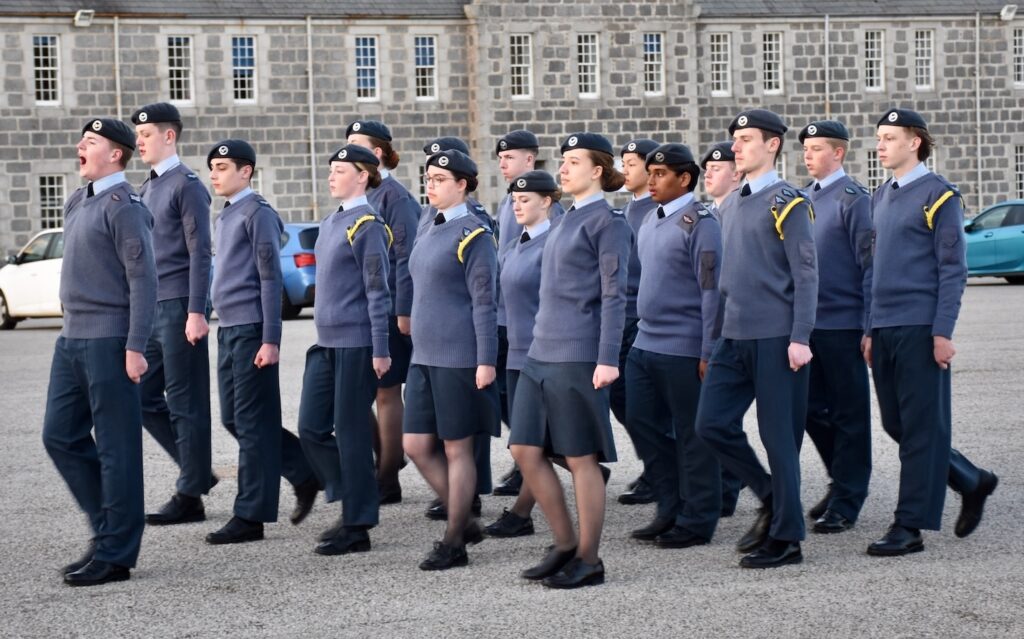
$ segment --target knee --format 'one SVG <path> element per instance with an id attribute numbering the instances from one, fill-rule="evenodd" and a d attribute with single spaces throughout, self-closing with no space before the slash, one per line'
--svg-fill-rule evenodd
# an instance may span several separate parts
<path id="1" fill-rule="evenodd" d="M 431 437 L 422 435 L 405 435 L 403 438 L 403 449 L 410 458 L 418 464 L 424 460 L 430 458 L 434 453 L 435 449 L 435 445 Z"/>
<path id="2" fill-rule="evenodd" d="M 445 456 L 451 464 L 465 463 L 475 466 L 474 455 L 474 440 L 473 436 L 459 440 L 454 440 L 444 441 Z"/>
<path id="3" fill-rule="evenodd" d="M 566 457 L 566 462 L 570 472 L 575 475 L 581 472 L 585 472 L 589 470 L 596 470 L 598 466 L 596 455 L 587 455 L 580 457 Z"/>
<path id="4" fill-rule="evenodd" d="M 539 462 L 543 457 L 540 448 L 534 446 L 512 445 L 510 449 L 511 454 L 516 463 L 521 467 L 530 466 Z"/>

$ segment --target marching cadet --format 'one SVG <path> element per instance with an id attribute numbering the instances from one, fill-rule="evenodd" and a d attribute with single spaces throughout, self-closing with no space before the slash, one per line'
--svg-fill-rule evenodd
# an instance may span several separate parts
<path id="1" fill-rule="evenodd" d="M 148 366 L 144 354 L 151 333 L 158 290 L 151 232 L 154 218 L 125 179 L 124 171 L 135 147 L 135 135 L 125 123 L 108 117 L 87 121 L 77 148 L 80 175 L 90 183 L 74 192 L 64 206 L 64 249 L 59 294 L 65 319 L 52 360 L 42 438 L 46 450 L 92 527 L 92 540 L 83 558 L 64 567 L 63 581 L 70 586 L 89 586 L 129 579 L 139 553 L 144 524 L 140 381 Z"/>
<path id="2" fill-rule="evenodd" d="M 813 357 L 810 372 L 806 430 L 819 452 L 832 482 L 820 513 L 814 507 L 809 514 L 818 516 L 811 530 L 816 533 L 841 533 L 854 525 L 866 497 L 871 470 L 870 394 L 866 366 L 862 361 L 862 341 L 866 334 L 871 285 L 872 224 L 869 191 L 845 174 L 843 166 L 849 143 L 849 132 L 840 121 L 826 120 L 809 123 L 798 135 L 804 150 L 804 163 L 813 181 L 808 190 L 815 215 L 814 231 L 816 250 L 829 258 L 820 264 L 816 323 L 809 342 Z"/>
<path id="3" fill-rule="evenodd" d="M 144 426 L 180 467 L 174 496 L 157 511 L 146 515 L 146 522 L 153 526 L 205 521 L 205 512 L 201 497 L 217 482 L 212 474 L 209 360 L 207 312 L 212 260 L 209 192 L 194 172 L 181 161 L 176 148 L 183 128 L 179 109 L 165 102 L 142 106 L 132 116 L 139 156 L 150 168 L 149 178 L 140 188 L 141 199 L 154 216 L 153 234 L 158 286 L 154 330 L 145 354 L 149 367 L 141 383 Z"/>
<path id="4" fill-rule="evenodd" d="M 800 545 L 805 533 L 800 497 L 799 447 L 803 434 L 806 411 L 810 335 L 814 325 L 817 296 L 817 271 L 811 208 L 804 195 L 778 176 L 773 166 L 787 128 L 778 114 L 755 108 L 738 114 L 729 126 L 737 168 L 747 176 L 743 187 L 727 196 L 720 211 L 723 222 L 723 264 L 720 279 L 723 318 L 720 339 L 713 352 L 704 380 L 697 419 L 697 433 L 713 448 L 721 463 L 750 487 L 763 503 L 755 524 L 736 546 L 745 555 L 739 565 L 748 568 L 769 568 L 803 561 Z M 742 417 L 757 398 L 759 431 L 772 474 L 766 473 L 742 431 Z"/>
<path id="5" fill-rule="evenodd" d="M 955 535 L 966 538 L 981 521 L 985 501 L 998 485 L 996 474 L 978 468 L 951 446 L 951 363 L 956 351 L 952 339 L 967 275 L 962 206 L 958 190 L 925 166 L 934 144 L 924 119 L 911 109 L 892 108 L 877 122 L 877 149 L 880 165 L 893 171 L 893 177 L 880 186 L 872 196 L 875 242 L 870 321 L 871 335 L 865 342 L 864 356 L 872 370 L 884 430 L 899 444 L 901 467 L 898 502 L 892 526 L 882 538 L 868 547 L 868 554 L 879 556 L 903 555 L 924 550 L 921 529 L 939 530 L 947 480 L 962 497 L 962 509 L 955 527 Z"/>
<path id="6" fill-rule="evenodd" d="M 313 310 L 318 342 L 307 351 L 299 416 L 299 431 L 302 447 L 326 493 L 327 502 L 342 501 L 342 513 L 335 525 L 322 533 L 314 552 L 323 555 L 337 555 L 370 550 L 368 530 L 379 523 L 379 507 L 370 408 L 376 396 L 377 380 L 389 370 L 388 329 L 391 299 L 387 285 L 390 230 L 368 205 L 365 191 L 380 185 L 379 159 L 365 147 L 350 144 L 336 151 L 329 159 L 330 171 L 328 181 L 332 197 L 342 201 L 338 210 L 323 219 L 315 248 L 317 259 L 317 293 Z"/>
<path id="7" fill-rule="evenodd" d="M 652 139 L 637 139 L 629 142 L 620 149 L 625 180 L 624 187 L 632 195 L 624 210 L 624 215 L 632 230 L 634 239 L 629 261 L 626 297 L 626 319 L 621 344 L 618 368 L 622 374 L 611 386 L 609 392 L 611 409 L 614 416 L 625 427 L 644 466 L 644 472 L 627 486 L 627 491 L 618 496 L 619 504 L 634 505 L 651 503 L 656 500 L 653 489 L 646 477 L 647 460 L 641 455 L 631 425 L 628 420 L 626 361 L 637 332 L 638 317 L 637 310 L 637 296 L 641 273 L 641 268 L 636 241 L 640 227 L 650 212 L 657 208 L 657 203 L 651 197 L 648 187 L 648 175 L 645 163 L 647 154 L 660 145 Z"/>
<path id="8" fill-rule="evenodd" d="M 222 423 L 239 442 L 238 489 L 231 519 L 220 529 L 205 536 L 209 544 L 230 544 L 264 539 L 264 523 L 277 521 L 281 473 L 294 485 L 298 503 L 290 519 L 295 525 L 307 516 L 320 486 L 303 453 L 298 438 L 282 426 L 278 363 L 281 332 L 281 303 L 282 283 L 279 250 L 283 225 L 275 209 L 249 186 L 257 158 L 254 149 L 244 140 L 228 139 L 214 145 L 206 156 L 214 192 L 227 200 L 214 225 L 217 262 L 210 295 L 219 318 L 217 371 Z"/>
<path id="9" fill-rule="evenodd" d="M 574 204 L 550 232 L 542 256 L 539 306 L 530 350 L 517 381 L 509 445 L 526 482 L 551 526 L 555 542 L 541 563 L 522 572 L 520 576 L 559 589 L 604 583 L 604 567 L 598 553 L 604 518 L 605 484 L 599 461 L 615 462 L 616 454 L 609 416 L 608 386 L 619 376 L 618 359 L 625 316 L 626 281 L 632 231 L 620 212 L 612 210 L 601 193 L 620 190 L 625 179 L 614 167 L 614 152 L 608 139 L 590 132 L 569 135 L 561 147 L 563 160 L 559 173 L 563 190 L 574 197 Z M 573 476 L 579 525 L 579 537 L 574 531 L 560 483 L 547 456 L 563 455 Z"/>
<path id="10" fill-rule="evenodd" d="M 638 230 L 639 258 L 643 267 L 637 299 L 638 331 L 626 364 L 627 391 L 626 414 L 637 449 L 647 462 L 646 475 L 658 500 L 654 522 L 631 533 L 632 538 L 655 542 L 659 547 L 682 548 L 708 544 L 714 532 L 722 510 L 721 470 L 713 452 L 695 434 L 694 427 L 701 386 L 714 343 L 713 334 L 719 303 L 718 280 L 722 250 L 721 227 L 716 217 L 692 195 L 701 172 L 689 148 L 681 144 L 662 144 L 645 156 L 651 195 L 657 207 Z"/>
<path id="11" fill-rule="evenodd" d="M 412 302 L 412 281 L 409 274 L 408 261 L 415 238 L 421 207 L 411 193 L 389 173 L 399 165 L 399 156 L 392 146 L 392 135 L 387 126 L 381 122 L 372 120 L 361 120 L 350 123 L 346 131 L 347 142 L 368 148 L 376 155 L 381 165 L 381 185 L 367 193 L 368 202 L 373 211 L 382 217 L 393 233 L 393 242 L 389 251 L 388 284 L 392 301 L 392 314 L 389 326 L 389 352 L 393 362 L 389 370 L 378 382 L 376 404 L 378 481 L 381 505 L 400 503 L 402 496 L 398 475 L 404 461 L 402 446 L 403 416 L 402 385 L 406 380 L 412 346 L 410 336 L 410 314 Z"/>
<path id="12" fill-rule="evenodd" d="M 413 352 L 407 383 L 403 443 L 406 451 L 445 506 L 448 517 L 445 534 L 418 566 L 423 570 L 443 570 L 469 564 L 465 543 L 478 543 L 483 535 L 470 510 L 477 482 L 473 451 L 476 434 L 500 435 L 500 413 L 498 391 L 494 384 L 497 349 L 495 282 L 497 267 L 494 237 L 466 205 L 466 194 L 477 188 L 477 165 L 467 156 L 456 149 L 433 154 L 426 163 L 427 198 L 438 211 L 431 226 L 418 236 L 408 263 L 413 280 L 412 327 Z M 438 439 L 443 443 L 443 453 L 438 446 Z"/>

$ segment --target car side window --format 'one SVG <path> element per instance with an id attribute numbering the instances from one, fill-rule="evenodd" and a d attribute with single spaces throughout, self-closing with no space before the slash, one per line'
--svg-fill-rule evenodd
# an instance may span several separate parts
<path id="1" fill-rule="evenodd" d="M 61 259 L 63 255 L 64 240 L 63 233 L 56 233 L 49 250 L 48 259 Z"/>
<path id="2" fill-rule="evenodd" d="M 48 234 L 39 237 L 30 242 L 22 251 L 18 259 L 18 264 L 23 264 L 40 261 L 46 259 L 46 252 L 53 235 Z"/>
<path id="3" fill-rule="evenodd" d="M 995 229 L 1000 227 L 1010 211 L 1010 207 L 1006 206 L 1002 206 L 991 210 L 976 219 L 972 228 L 973 231 L 979 231 Z"/>
<path id="4" fill-rule="evenodd" d="M 1016 205 L 1011 207 L 1010 208 L 1010 212 L 1004 219 L 1001 226 L 1004 227 L 1019 226 L 1024 225 L 1024 205 Z"/>

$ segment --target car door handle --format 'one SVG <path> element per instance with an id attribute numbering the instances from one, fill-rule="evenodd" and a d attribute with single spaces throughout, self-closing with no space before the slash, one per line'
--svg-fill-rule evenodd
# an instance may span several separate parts
<path id="1" fill-rule="evenodd" d="M 989 238 L 987 237 L 991 237 L 995 234 L 993 232 L 989 232 L 985 234 L 984 233 L 984 237 Z"/>

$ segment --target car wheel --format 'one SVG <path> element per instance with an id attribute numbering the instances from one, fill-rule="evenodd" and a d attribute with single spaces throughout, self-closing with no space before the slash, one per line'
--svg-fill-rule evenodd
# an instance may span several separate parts
<path id="1" fill-rule="evenodd" d="M 288 320 L 295 319 L 301 313 L 302 307 L 292 304 L 287 295 L 287 293 L 282 293 L 282 320 Z"/>
<path id="2" fill-rule="evenodd" d="M 1005 278 L 1008 283 L 1014 285 L 1024 285 L 1024 276 L 1007 276 Z"/>
<path id="3" fill-rule="evenodd" d="M 0 292 L 0 330 L 10 330 L 15 327 L 19 320 L 11 316 L 7 304 L 5 296 Z"/>

